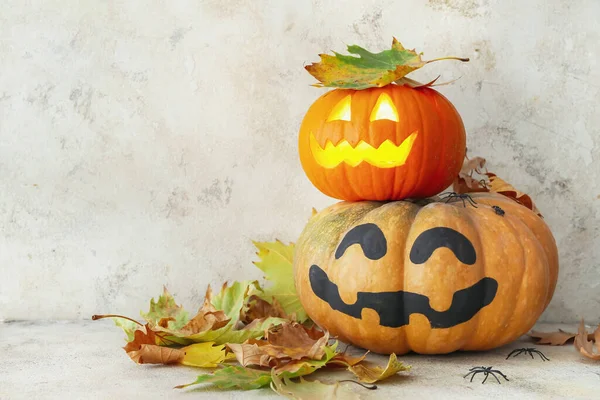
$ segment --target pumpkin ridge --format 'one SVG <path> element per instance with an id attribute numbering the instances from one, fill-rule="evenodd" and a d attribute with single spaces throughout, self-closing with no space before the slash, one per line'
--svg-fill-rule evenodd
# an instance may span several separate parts
<path id="1" fill-rule="evenodd" d="M 423 171 L 426 167 L 426 162 L 423 161 L 428 153 L 429 147 L 429 140 L 421 140 L 422 145 L 420 157 L 421 163 L 420 163 L 416 173 L 416 177 L 412 186 L 409 192 L 412 193 L 418 192 L 415 188 L 419 187 L 423 173 Z M 426 129 L 423 117 L 424 113 L 422 108 L 422 104 L 419 91 L 415 90 L 410 92 L 418 109 L 419 113 L 420 127 L 419 132 L 424 138 L 426 135 L 425 133 Z M 431 134 L 430 132 L 427 132 L 427 136 Z M 419 194 L 417 193 L 417 197 Z"/>
<path id="2" fill-rule="evenodd" d="M 491 276 L 488 269 L 488 265 L 491 261 L 487 251 L 493 251 L 485 246 L 487 242 L 482 235 L 483 228 L 490 222 L 482 218 L 481 211 L 490 209 L 489 205 L 480 204 L 476 204 L 479 209 L 476 213 L 468 213 L 474 229 L 478 236 L 478 240 L 481 245 L 481 254 L 478 254 L 478 258 L 482 260 L 482 269 L 483 276 Z M 485 347 L 490 342 L 496 342 L 498 336 L 502 335 L 503 330 L 499 329 L 495 330 L 491 333 L 480 329 L 482 325 L 481 320 L 485 317 L 480 313 L 474 317 L 476 329 L 472 330 L 467 340 L 461 348 L 467 350 L 473 348 L 478 348 Z M 506 309 L 514 309 L 514 304 L 508 304 Z M 512 314 L 506 312 L 505 317 L 510 318 Z M 498 326 L 506 326 L 506 319 L 504 319 L 502 324 Z M 462 205 L 460 202 L 455 202 L 455 206 Z M 512 237 L 518 237 L 514 231 Z M 498 279 L 499 282 L 505 279 Z M 503 253 L 503 259 L 505 258 Z"/>
<path id="3" fill-rule="evenodd" d="M 540 314 L 544 311 L 546 298 L 549 290 L 549 263 L 543 246 L 534 233 L 524 222 L 516 218 L 514 218 L 508 221 L 516 232 L 519 239 L 523 236 L 528 236 L 530 241 L 538 250 L 534 257 L 534 262 L 536 258 L 543 258 L 543 262 L 539 263 L 543 266 L 542 276 L 535 276 L 535 280 L 546 278 L 546 280 L 542 286 L 546 291 L 544 295 L 544 301 L 542 304 Z M 530 270 L 536 265 L 531 265 L 531 257 L 528 258 L 523 239 L 518 241 L 523 251 L 524 266 L 521 277 L 526 277 L 534 274 Z M 524 292 L 527 288 L 525 287 L 526 279 L 521 278 L 521 283 L 515 297 L 515 302 L 516 306 L 513 310 L 517 311 L 518 307 L 518 300 L 529 294 Z M 524 331 L 513 337 L 506 335 L 500 339 L 503 342 L 510 342 L 528 331 L 532 328 L 535 323 L 535 319 Z M 511 317 L 507 329 L 508 332 L 516 330 L 511 328 L 511 323 L 515 324 L 515 319 L 519 317 L 515 312 Z"/>
<path id="4" fill-rule="evenodd" d="M 481 250 L 480 252 L 476 252 L 477 261 L 482 267 L 477 269 L 477 276 L 476 283 L 489 276 L 486 271 L 487 260 L 484 248 L 484 241 L 482 237 L 478 222 L 478 214 L 471 212 L 470 205 L 464 206 L 461 201 L 457 199 L 447 205 L 450 206 L 457 210 L 463 221 L 470 226 L 476 235 L 476 240 L 471 239 L 472 244 L 474 247 L 479 246 Z M 472 318 L 468 323 L 475 325 L 475 329 L 466 329 L 461 342 L 456 344 L 456 345 L 451 351 L 453 352 L 465 348 L 469 342 L 476 336 L 481 326 L 481 321 L 483 317 L 482 311 L 484 307 L 472 317 Z"/>
<path id="5" fill-rule="evenodd" d="M 446 153 L 444 152 L 446 143 L 446 139 L 447 123 L 444 118 L 440 118 L 441 123 L 442 127 L 441 132 L 442 132 L 441 137 L 441 142 L 439 147 L 441 151 L 439 153 L 440 155 L 438 159 L 437 166 L 435 170 L 434 176 L 437 178 L 443 175 L 443 171 L 442 170 L 445 165 L 446 167 Z M 436 113 L 440 116 L 438 102 L 441 99 L 437 97 L 432 97 L 435 105 Z"/>
<path id="6" fill-rule="evenodd" d="M 374 197 L 377 199 L 381 198 L 378 192 L 378 182 L 376 182 L 375 170 L 373 166 L 369 165 L 368 167 L 369 173 L 371 177 L 370 182 L 371 183 L 372 193 L 374 193 Z M 368 132 L 369 142 L 375 144 L 373 133 L 373 125 L 372 123 L 368 125 L 369 127 Z M 369 107 L 373 97 L 377 93 L 374 91 L 370 92 L 369 101 Z M 395 145 L 399 144 L 396 141 Z"/>
<path id="7" fill-rule="evenodd" d="M 505 214 L 504 218 L 506 219 L 507 223 L 511 230 L 511 232 L 515 237 L 521 251 L 523 263 L 518 279 L 519 283 L 519 287 L 514 294 L 514 298 L 510 301 L 510 309 L 516 310 L 518 302 L 522 294 L 525 281 L 524 277 L 527 273 L 527 262 L 526 251 L 521 235 L 514 222 L 520 222 L 520 221 L 513 221 L 510 215 Z M 498 340 L 502 342 L 506 341 L 506 336 L 511 337 L 506 333 L 511 331 L 510 327 L 514 324 L 516 314 L 514 313 L 508 314 L 508 318 L 503 321 L 503 324 L 507 329 L 503 331 L 498 330 L 494 339 Z M 521 222 L 519 227 L 519 228 L 528 230 L 527 234 L 532 236 L 535 239 L 526 225 Z"/>

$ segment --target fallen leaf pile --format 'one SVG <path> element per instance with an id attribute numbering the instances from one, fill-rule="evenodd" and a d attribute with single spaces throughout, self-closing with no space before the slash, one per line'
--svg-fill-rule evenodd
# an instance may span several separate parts
<path id="1" fill-rule="evenodd" d="M 93 319 L 111 318 L 126 333 L 127 341 L 124 349 L 131 359 L 138 364 L 178 364 L 196 367 L 217 369 L 212 373 L 200 375 L 194 382 L 176 387 L 182 388 L 206 383 L 218 389 L 254 389 L 270 386 L 276 393 L 293 398 L 305 398 L 304 394 L 309 393 L 315 398 L 359 398 L 337 383 L 329 384 L 318 381 L 307 381 L 301 378 L 320 369 L 345 369 L 361 382 L 370 384 L 385 379 L 402 371 L 407 371 L 411 368 L 403 364 L 392 354 L 385 368 L 365 361 L 366 354 L 356 358 L 338 350 L 338 343 L 330 339 L 329 333 L 320 329 L 309 320 L 301 305 L 294 286 L 292 264 L 294 245 L 276 242 L 256 243 L 259 260 L 255 264 L 263 273 L 268 283 L 263 287 L 256 281 L 234 282 L 230 287 L 226 282 L 217 295 L 208 287 L 203 304 L 193 317 L 179 304 L 165 288 L 158 300 L 151 299 L 149 311 L 141 314 L 144 324 L 127 317 L 112 314 L 94 316 Z"/>
<path id="2" fill-rule="evenodd" d="M 320 87 L 331 87 L 361 90 L 371 87 L 382 87 L 394 82 L 401 83 L 406 83 L 412 86 L 430 86 L 434 81 L 424 85 L 404 77 L 409 73 L 431 62 L 448 59 L 457 60 L 465 62 L 470 60 L 467 58 L 447 57 L 426 61 L 421 58 L 422 53 L 417 53 L 413 50 L 408 50 L 394 37 L 391 49 L 377 53 L 373 53 L 357 45 L 347 46 L 347 50 L 351 55 L 342 55 L 334 51 L 334 55 L 320 54 L 320 62 L 313 63 L 304 68 L 320 82 L 313 86 Z"/>
<path id="3" fill-rule="evenodd" d="M 486 159 L 482 157 L 475 157 L 470 159 L 466 159 L 461 170 L 453 183 L 453 191 L 459 194 L 473 192 L 493 192 L 498 193 L 510 198 L 515 201 L 534 211 L 537 215 L 542 216 L 530 196 L 517 190 L 511 185 L 505 181 L 499 178 L 496 174 L 489 172 L 485 168 Z"/>
<path id="4" fill-rule="evenodd" d="M 545 332 L 533 331 L 528 334 L 531 337 L 535 339 L 537 344 L 544 344 L 556 346 L 560 345 L 564 345 L 572 339 L 575 349 L 584 356 L 596 360 L 600 360 L 600 325 L 591 333 L 587 333 L 583 319 L 579 324 L 577 333 L 572 333 L 564 331 L 560 329 L 554 332 Z"/>

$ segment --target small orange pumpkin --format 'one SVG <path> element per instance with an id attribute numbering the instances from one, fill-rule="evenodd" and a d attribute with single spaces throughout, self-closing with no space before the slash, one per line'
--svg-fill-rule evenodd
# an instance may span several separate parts
<path id="1" fill-rule="evenodd" d="M 428 87 L 413 88 L 405 85 L 391 84 L 381 88 L 371 88 L 362 90 L 338 89 L 327 92 L 314 102 L 304 117 L 299 134 L 299 154 L 304 171 L 315 187 L 327 195 L 339 199 L 352 201 L 365 200 L 397 200 L 411 197 L 420 198 L 435 195 L 449 186 L 461 168 L 466 149 L 466 139 L 464 126 L 460 116 L 454 107 L 443 95 Z"/>
<path id="2" fill-rule="evenodd" d="M 527 208 L 504 196 L 493 193 L 470 194 L 474 204 L 454 198 L 450 202 L 434 201 L 424 205 L 407 201 L 389 202 L 339 202 L 312 216 L 297 242 L 294 263 L 296 287 L 303 307 L 315 322 L 342 340 L 376 352 L 402 354 L 411 351 L 430 354 L 448 353 L 459 350 L 486 350 L 511 342 L 530 330 L 552 298 L 557 279 L 558 257 L 555 241 L 544 220 Z"/>

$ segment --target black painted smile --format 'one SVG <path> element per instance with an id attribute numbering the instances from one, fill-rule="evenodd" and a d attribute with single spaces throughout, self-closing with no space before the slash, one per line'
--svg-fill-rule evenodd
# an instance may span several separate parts
<path id="1" fill-rule="evenodd" d="M 488 277 L 482 279 L 470 287 L 455 291 L 450 308 L 445 311 L 436 311 L 430 306 L 428 297 L 424 295 L 405 291 L 387 292 L 357 292 L 357 301 L 353 304 L 347 304 L 340 297 L 338 286 L 330 280 L 325 271 L 316 265 L 312 265 L 309 272 L 309 278 L 313 292 L 321 299 L 328 303 L 333 309 L 360 320 L 362 310 L 366 308 L 374 310 L 379 314 L 381 326 L 397 328 L 409 324 L 409 318 L 411 314 L 421 314 L 428 318 L 432 328 L 449 328 L 467 321 L 474 317 L 480 310 L 492 302 L 497 292 L 498 284 L 495 279 Z"/>

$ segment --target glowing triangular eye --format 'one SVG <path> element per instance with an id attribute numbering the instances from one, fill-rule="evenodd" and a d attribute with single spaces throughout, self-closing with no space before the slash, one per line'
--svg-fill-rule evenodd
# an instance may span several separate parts
<path id="1" fill-rule="evenodd" d="M 351 121 L 351 95 L 348 95 L 345 97 L 335 105 L 326 121 L 328 122 L 338 120 Z"/>
<path id="2" fill-rule="evenodd" d="M 398 114 L 396 109 L 390 96 L 386 93 L 382 93 L 379 97 L 371 113 L 370 118 L 370 122 L 374 121 L 384 119 L 390 120 L 398 122 L 399 120 Z"/>

